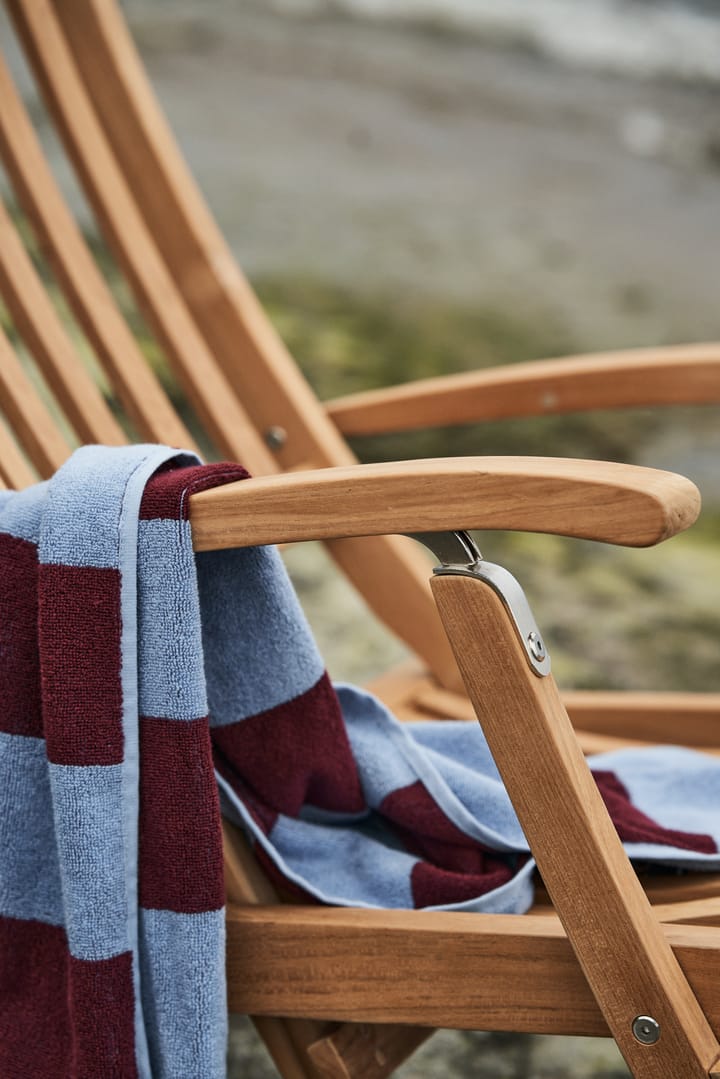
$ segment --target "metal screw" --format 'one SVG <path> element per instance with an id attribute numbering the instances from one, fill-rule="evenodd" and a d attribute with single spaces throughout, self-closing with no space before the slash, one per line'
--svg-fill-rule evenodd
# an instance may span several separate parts
<path id="1" fill-rule="evenodd" d="M 652 1045 L 658 1042 L 661 1032 L 660 1025 L 653 1017 L 645 1015 L 639 1015 L 633 1020 L 632 1027 L 633 1034 L 637 1041 L 645 1045 Z"/>
<path id="2" fill-rule="evenodd" d="M 283 447 L 287 440 L 287 431 L 281 426 L 276 426 L 269 427 L 265 433 L 265 441 L 269 448 L 276 450 Z"/>
<path id="3" fill-rule="evenodd" d="M 539 662 L 543 661 L 546 657 L 547 653 L 543 642 L 539 634 L 533 631 L 528 635 L 527 639 L 532 656 Z"/>

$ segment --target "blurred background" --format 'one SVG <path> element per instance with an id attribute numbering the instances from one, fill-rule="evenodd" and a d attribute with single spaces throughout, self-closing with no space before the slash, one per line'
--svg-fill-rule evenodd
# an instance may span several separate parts
<path id="1" fill-rule="evenodd" d="M 656 0 L 385 0 L 210 0 L 201 6 L 174 0 L 127 0 L 123 7 L 182 148 L 224 232 L 287 343 L 321 397 L 484 365 L 611 348 L 710 340 L 720 336 L 720 12 L 713 2 L 666 3 Z M 453 453 L 542 453 L 634 461 L 682 471 L 700 484 L 705 503 L 703 519 L 690 535 L 654 552 L 625 552 L 537 537 L 480 537 L 488 557 L 507 561 L 527 586 L 554 648 L 560 681 L 578 686 L 715 688 L 720 590 L 716 542 L 720 535 L 720 431 L 717 408 L 639 410 L 542 418 L 358 441 L 354 446 L 363 461 Z M 317 622 L 333 674 L 362 679 L 395 662 L 402 652 L 357 610 L 317 551 L 297 548 L 288 558 Z M 369 633 L 362 648 L 344 627 L 355 610 Z"/>
<path id="2" fill-rule="evenodd" d="M 714 0 L 277 0 L 204 0 L 126 0 L 123 9 L 183 151 L 229 242 L 291 350 L 321 397 L 453 371 L 586 351 L 720 338 L 720 10 Z M 481 535 L 485 556 L 508 566 L 523 583 L 547 637 L 561 686 L 720 690 L 720 427 L 717 406 L 549 417 L 356 442 L 362 460 L 465 453 L 539 453 L 632 461 L 677 470 L 696 480 L 704 495 L 704 515 L 691 532 L 655 550 L 630 552 L 539 536 Z M 441 1033 L 397 1074 L 489 1079 L 614 1078 L 628 1074 L 611 1042 Z M 289 565 L 335 677 L 368 678 L 403 658 L 403 649 L 376 625 L 314 546 L 289 549 Z M 246 1023 L 233 1029 L 230 1075 L 261 1079 L 275 1074 Z M 90 234 L 94 229 L 47 125 L 45 141 Z M 33 94 L 18 57 L 14 66 L 31 101 Z M 147 349 L 161 371 L 164 363 L 148 338 Z"/>

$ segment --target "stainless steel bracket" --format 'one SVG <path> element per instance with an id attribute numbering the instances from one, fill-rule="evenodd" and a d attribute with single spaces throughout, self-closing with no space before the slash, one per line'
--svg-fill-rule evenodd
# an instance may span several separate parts
<path id="1" fill-rule="evenodd" d="M 457 575 L 473 577 L 486 583 L 498 596 L 509 614 L 523 648 L 530 667 L 537 676 L 544 677 L 550 673 L 551 661 L 540 632 L 524 592 L 518 581 L 503 567 L 485 561 L 471 536 L 465 531 L 450 532 L 412 533 L 411 537 L 425 546 L 438 558 L 440 564 L 433 569 L 434 575 Z"/>

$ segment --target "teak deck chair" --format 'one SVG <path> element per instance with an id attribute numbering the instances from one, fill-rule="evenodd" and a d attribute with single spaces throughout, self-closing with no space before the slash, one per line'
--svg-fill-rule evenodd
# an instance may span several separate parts
<path id="1" fill-rule="evenodd" d="M 525 364 L 359 395 L 324 406 L 313 397 L 236 266 L 179 156 L 113 0 L 9 0 L 7 6 L 63 142 L 104 233 L 161 348 L 219 454 L 242 461 L 256 478 L 194 496 L 191 517 L 196 549 L 321 539 L 379 616 L 418 655 L 418 669 L 385 676 L 373 687 L 400 716 L 479 717 L 552 899 L 524 916 L 393 912 L 280 905 L 241 838 L 228 828 L 226 845 L 229 1000 L 231 1009 L 251 1014 L 284 1078 L 385 1076 L 436 1026 L 615 1037 L 635 1077 L 689 1079 L 720 1075 L 718 960 L 720 953 L 720 880 L 716 877 L 654 878 L 649 898 L 627 860 L 581 752 L 655 738 L 719 751 L 720 696 L 559 693 L 547 670 L 542 639 L 514 586 L 477 559 L 464 528 L 542 531 L 635 546 L 655 544 L 691 524 L 698 510 L 695 488 L 678 476 L 618 464 L 532 458 L 468 458 L 357 466 L 342 435 L 571 410 L 720 400 L 720 345 L 699 345 Z M 0 289 L 17 333 L 31 353 L 64 419 L 58 422 L 4 337 L 0 335 L 0 482 L 18 488 L 54 471 L 78 441 L 119 444 L 128 438 L 60 321 L 8 210 L 0 209 Z M 140 352 L 48 170 L 48 166 L 5 65 L 0 68 L 0 152 L 17 200 L 127 422 L 142 439 L 190 447 L 194 442 Z M 426 558 L 405 533 L 420 534 L 441 561 L 430 591 Z"/>

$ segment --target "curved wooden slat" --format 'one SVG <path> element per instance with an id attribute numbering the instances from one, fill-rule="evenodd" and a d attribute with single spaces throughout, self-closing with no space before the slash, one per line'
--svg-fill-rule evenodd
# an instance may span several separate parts
<path id="1" fill-rule="evenodd" d="M 4 206 L 0 203 L 0 289 L 18 331 L 31 351 L 71 425 L 84 441 L 117 445 L 127 440 L 81 360 L 58 316 Z"/>
<path id="2" fill-rule="evenodd" d="M 193 441 L 139 349 L 96 265 L 50 171 L 25 109 L 0 56 L 0 153 L 21 204 L 85 334 L 103 363 L 125 409 L 139 433 L 147 439 L 193 449 Z"/>
<path id="3" fill-rule="evenodd" d="M 54 5 L 46 0 L 11 0 L 8 6 L 56 122 L 91 203 L 135 291 L 139 301 L 196 411 L 223 454 L 243 462 L 251 471 L 261 474 L 274 471 L 276 465 L 209 351 L 172 280 L 112 154 L 58 24 L 60 9 L 84 10 L 86 5 Z"/>
<path id="4" fill-rule="evenodd" d="M 701 508 L 698 490 L 689 480 L 671 473 L 623 464 L 554 458 L 498 457 L 465 457 L 373 464 L 246 480 L 192 496 L 190 516 L 196 550 L 336 537 L 460 529 L 536 531 L 638 547 L 653 545 L 690 526 Z"/>
<path id="5" fill-rule="evenodd" d="M 57 4 L 57 17 L 134 198 L 181 293 L 218 362 L 261 431 L 280 425 L 286 432 L 286 440 L 275 452 L 283 469 L 307 460 L 318 466 L 351 463 L 354 458 L 329 421 L 278 336 L 239 269 L 184 162 L 158 104 L 118 8 L 111 0 L 89 0 L 82 4 Z M 12 7 L 29 9 L 38 5 L 31 0 L 13 0 Z"/>
<path id="6" fill-rule="evenodd" d="M 513 364 L 504 367 L 421 380 L 406 385 L 354 394 L 325 403 L 327 412 L 345 435 L 364 435 L 498 419 L 622 407 L 720 402 L 720 342 L 653 349 L 643 349 Z"/>
<path id="7" fill-rule="evenodd" d="M 50 476 L 70 454 L 71 450 L 26 374 L 5 335 L 0 330 L 0 395 L 3 411 L 18 440 L 43 478 Z"/>

